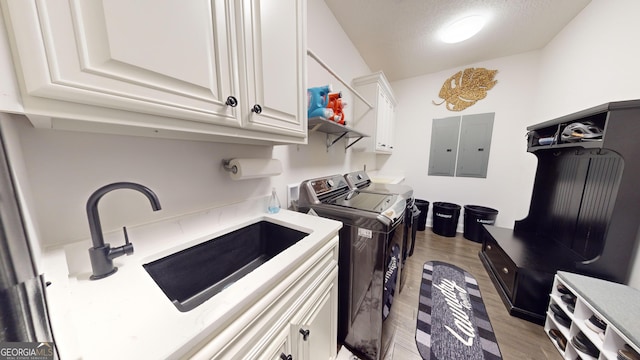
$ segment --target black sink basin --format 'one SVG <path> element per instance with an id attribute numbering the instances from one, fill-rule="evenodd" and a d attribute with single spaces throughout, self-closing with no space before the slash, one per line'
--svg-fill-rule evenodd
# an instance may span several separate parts
<path id="1" fill-rule="evenodd" d="M 143 265 L 146 270 L 157 284 L 178 309 L 183 312 L 191 310 L 218 293 L 231 284 L 308 235 L 303 232 L 265 221 L 261 221 L 210 240 Z"/>

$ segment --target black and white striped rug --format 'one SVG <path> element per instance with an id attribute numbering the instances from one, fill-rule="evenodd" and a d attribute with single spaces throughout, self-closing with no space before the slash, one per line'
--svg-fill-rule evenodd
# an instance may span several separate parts
<path id="1" fill-rule="evenodd" d="M 476 279 L 471 274 L 456 266 L 435 260 L 424 264 L 423 270 L 416 330 L 416 341 L 418 349 L 423 359 L 428 360 L 498 360 L 502 358 Z"/>

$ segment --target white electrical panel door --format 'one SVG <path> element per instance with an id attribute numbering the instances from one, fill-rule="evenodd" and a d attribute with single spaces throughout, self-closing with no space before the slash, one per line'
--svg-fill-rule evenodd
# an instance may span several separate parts
<path id="1" fill-rule="evenodd" d="M 455 176 L 455 166 L 458 148 L 458 139 L 460 123 L 460 116 L 438 119 L 433 119 L 430 148 L 428 175 L 443 176 Z"/>
<path id="2" fill-rule="evenodd" d="M 467 115 L 462 117 L 462 122 L 460 132 L 458 158 L 456 170 L 456 176 L 461 177 L 471 177 L 486 178 L 487 174 L 494 117 L 494 113 L 487 113 L 483 114 Z"/>
<path id="3" fill-rule="evenodd" d="M 439 119 L 433 119 L 432 127 L 428 175 L 447 176 L 486 178 L 487 174 L 494 117 L 495 113 L 487 113 L 452 117 Z"/>

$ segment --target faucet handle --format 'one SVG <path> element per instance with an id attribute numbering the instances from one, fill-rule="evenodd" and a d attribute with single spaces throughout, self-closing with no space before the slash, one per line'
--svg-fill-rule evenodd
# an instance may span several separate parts
<path id="1" fill-rule="evenodd" d="M 123 225 L 123 230 L 125 241 L 125 245 L 131 244 L 130 243 L 127 230 L 125 225 L 124 227 Z"/>
<path id="2" fill-rule="evenodd" d="M 130 255 L 134 253 L 133 245 L 130 243 L 126 226 L 123 226 L 123 230 L 125 239 L 125 245 L 121 247 L 124 251 L 124 255 Z"/>
<path id="3" fill-rule="evenodd" d="M 125 245 L 108 249 L 108 253 L 107 257 L 111 260 L 117 257 L 125 255 L 130 255 L 134 253 L 133 243 L 132 245 L 130 241 L 129 241 L 127 232 L 126 227 L 123 227 L 124 234 L 125 238 Z"/>

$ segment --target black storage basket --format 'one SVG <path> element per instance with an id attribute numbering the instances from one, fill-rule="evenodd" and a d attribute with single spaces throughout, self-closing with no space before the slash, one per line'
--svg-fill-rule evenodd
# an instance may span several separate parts
<path id="1" fill-rule="evenodd" d="M 482 206 L 474 205 L 464 205 L 464 237 L 469 240 L 476 242 L 482 242 L 482 224 L 490 225 L 494 225 L 498 214 L 498 210 Z"/>
<path id="2" fill-rule="evenodd" d="M 433 232 L 439 235 L 449 237 L 453 237 L 455 236 L 461 208 L 461 206 L 456 204 L 444 202 L 435 202 L 433 205 L 433 209 L 432 214 L 433 224 L 432 228 Z"/>

